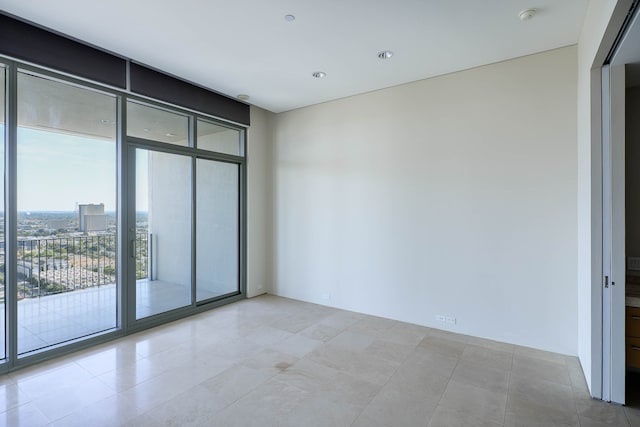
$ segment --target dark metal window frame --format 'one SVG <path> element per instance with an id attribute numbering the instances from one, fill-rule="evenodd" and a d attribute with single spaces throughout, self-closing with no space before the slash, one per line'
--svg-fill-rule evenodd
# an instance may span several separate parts
<path id="1" fill-rule="evenodd" d="M 65 73 L 45 68 L 8 57 L 0 54 L 0 65 L 6 69 L 5 88 L 5 305 L 5 324 L 6 358 L 0 361 L 0 374 L 57 357 L 179 319 L 246 298 L 247 210 L 247 188 L 246 127 L 240 124 L 116 88 Z M 117 169 L 117 299 L 117 325 L 115 329 L 86 337 L 82 337 L 19 356 L 17 350 L 17 169 L 17 81 L 18 69 L 33 73 L 54 80 L 117 97 L 117 139 L 116 143 Z M 135 230 L 135 207 L 134 192 L 135 176 L 130 175 L 135 168 L 130 152 L 135 147 L 189 156 L 192 160 L 192 176 L 191 275 L 192 303 L 187 306 L 141 319 L 135 320 L 135 267 L 131 270 L 128 241 L 131 229 Z M 196 301 L 196 162 L 198 158 L 234 164 L 238 165 L 239 181 L 239 236 L 239 291 L 204 301 Z M 189 147 L 126 136 L 126 107 L 129 100 L 189 117 Z M 195 148 L 196 128 L 198 119 L 239 131 L 241 140 L 239 156 Z"/>

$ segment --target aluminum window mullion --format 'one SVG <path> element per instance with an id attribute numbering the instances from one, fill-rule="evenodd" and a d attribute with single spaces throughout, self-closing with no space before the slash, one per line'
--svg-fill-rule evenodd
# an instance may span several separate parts
<path id="1" fill-rule="evenodd" d="M 10 369 L 15 366 L 18 354 L 17 337 L 18 326 L 17 303 L 17 174 L 17 68 L 15 63 L 10 63 L 7 69 L 6 86 L 6 98 L 5 147 L 5 247 L 5 293 L 6 327 L 5 331 L 7 364 Z"/>
<path id="2" fill-rule="evenodd" d="M 196 258 L 197 254 L 196 243 L 196 206 L 197 202 L 196 198 L 197 192 L 196 185 L 196 166 L 197 160 L 193 152 L 191 155 L 191 211 L 191 305 L 195 307 L 197 300 L 197 289 Z M 193 151 L 196 147 L 197 121 L 194 116 L 190 116 L 189 121 L 189 144 Z"/>
<path id="3" fill-rule="evenodd" d="M 211 151 L 205 150 L 195 149 L 195 155 L 199 158 L 201 158 L 209 160 L 213 160 L 221 162 L 230 163 L 240 164 L 246 162 L 244 157 L 228 154 Z"/>
<path id="4" fill-rule="evenodd" d="M 135 307 L 135 279 L 131 287 L 128 261 L 129 257 L 129 247 L 128 242 L 131 234 L 129 213 L 130 207 L 130 187 L 128 183 L 130 178 L 128 165 L 129 159 L 126 141 L 126 127 L 127 123 L 126 112 L 126 100 L 124 96 L 119 96 L 117 102 L 116 120 L 117 124 L 116 159 L 116 178 L 117 184 L 116 215 L 116 265 L 117 319 L 116 324 L 126 335 L 131 319 L 130 306 Z M 132 301 L 130 287 L 134 288 Z M 135 204 L 133 210 L 135 211 Z"/>
<path id="5" fill-rule="evenodd" d="M 247 297 L 247 220 L 247 174 L 246 159 L 243 158 L 243 160 L 239 165 L 239 169 L 240 179 L 238 184 L 239 186 L 239 200 L 238 202 L 240 206 L 239 243 L 240 250 L 239 263 L 240 272 L 239 279 L 239 292 L 245 297 Z M 243 141 L 246 141 L 246 130 L 241 131 Z"/>
<path id="6" fill-rule="evenodd" d="M 191 191 L 192 195 L 191 212 L 191 288 L 192 306 L 195 306 L 197 302 L 197 276 L 196 267 L 197 269 L 196 260 L 197 253 L 196 242 L 197 237 L 196 220 L 197 189 L 196 186 L 196 168 L 197 160 L 195 156 L 192 156 L 191 163 Z"/>
<path id="7" fill-rule="evenodd" d="M 246 161 L 244 157 L 221 153 L 212 151 L 196 149 L 189 147 L 176 145 L 168 143 L 144 139 L 136 137 L 127 136 L 128 143 L 134 145 L 138 148 L 148 149 L 149 150 L 189 156 L 195 156 L 199 158 L 218 161 L 228 163 L 240 164 Z"/>

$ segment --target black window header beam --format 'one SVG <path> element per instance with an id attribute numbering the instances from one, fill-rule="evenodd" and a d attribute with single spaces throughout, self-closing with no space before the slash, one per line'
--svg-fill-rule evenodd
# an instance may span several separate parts
<path id="1" fill-rule="evenodd" d="M 0 13 L 0 53 L 5 55 L 121 89 L 127 90 L 127 60 L 89 45 L 55 33 L 7 15 Z M 250 122 L 250 110 L 249 106 L 236 100 L 169 75 L 131 62 L 130 67 L 130 92 L 136 93 L 248 126 Z"/>

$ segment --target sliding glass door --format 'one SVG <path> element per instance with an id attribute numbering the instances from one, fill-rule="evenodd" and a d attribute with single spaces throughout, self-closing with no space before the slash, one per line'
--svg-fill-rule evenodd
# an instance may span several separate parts
<path id="1" fill-rule="evenodd" d="M 142 148 L 135 148 L 130 151 L 135 160 L 135 237 L 131 237 L 135 261 L 136 301 L 136 319 L 141 319 L 192 304 L 192 240 L 195 239 L 195 294 L 197 303 L 225 296 L 240 294 L 240 201 L 239 194 L 240 170 L 237 164 Z M 196 208 L 194 237 L 192 239 L 192 207 L 195 203 Z M 195 159 L 195 192 L 191 187 Z"/>
<path id="2" fill-rule="evenodd" d="M 236 164 L 198 158 L 196 164 L 196 251 L 197 255 L 196 264 L 196 290 L 197 300 L 201 301 L 239 292 L 239 224 L 239 166 Z"/>
<path id="3" fill-rule="evenodd" d="M 128 186 L 135 190 L 135 212 L 129 210 L 129 222 L 135 221 L 135 235 L 129 235 L 132 251 L 130 262 L 135 273 L 135 316 L 132 325 L 141 320 L 190 306 L 194 309 L 203 304 L 241 294 L 241 172 L 243 141 L 241 131 L 210 121 L 188 116 L 156 105 L 130 100 L 127 104 L 127 130 L 130 164 L 134 167 L 129 171 L 135 178 L 135 185 Z M 130 282 L 134 281 L 133 272 L 129 272 Z"/>
<path id="4" fill-rule="evenodd" d="M 135 201 L 136 234 L 133 246 L 136 268 L 136 320 L 192 304 L 191 279 L 191 257 L 192 247 L 191 202 L 192 162 L 189 156 L 137 148 L 132 150 L 135 160 Z"/>

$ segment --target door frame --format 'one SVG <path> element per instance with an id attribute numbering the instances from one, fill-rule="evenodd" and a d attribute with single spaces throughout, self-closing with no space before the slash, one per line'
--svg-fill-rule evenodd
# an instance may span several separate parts
<path id="1" fill-rule="evenodd" d="M 123 227 L 121 235 L 123 240 L 121 264 L 126 267 L 121 269 L 123 276 L 121 283 L 125 284 L 122 294 L 127 296 L 122 304 L 126 317 L 122 323 L 127 333 L 140 331 L 224 305 L 241 300 L 246 298 L 247 245 L 247 188 L 246 129 L 228 124 L 221 125 L 240 131 L 240 155 L 232 155 L 194 148 L 197 131 L 197 120 L 203 120 L 214 123 L 220 121 L 200 114 L 169 106 L 137 96 L 129 95 L 124 101 L 121 107 L 124 112 L 123 126 L 126 125 L 126 101 L 134 101 L 155 108 L 189 115 L 189 146 L 175 145 L 126 135 L 126 127 L 123 131 L 122 158 L 123 179 L 127 179 L 121 190 L 122 199 L 127 201 L 126 208 L 121 210 Z M 136 228 L 136 149 L 186 156 L 192 158 L 191 181 L 191 304 L 138 319 L 136 317 L 136 262 L 131 252 Z M 239 227 L 238 240 L 239 258 L 238 291 L 212 298 L 198 301 L 196 291 L 196 202 L 196 162 L 198 158 L 234 164 L 238 165 L 238 215 Z"/>
<path id="2" fill-rule="evenodd" d="M 603 168 L 602 148 L 603 140 L 603 124 L 602 69 L 609 61 L 625 30 L 638 3 L 638 0 L 618 0 L 615 6 L 593 59 L 588 77 L 590 90 L 589 105 L 589 128 L 587 137 L 590 141 L 590 166 L 588 171 L 589 193 L 590 239 L 589 245 L 590 259 L 589 295 L 591 313 L 587 315 L 590 320 L 588 332 L 590 336 L 590 354 L 584 367 L 589 383 L 591 397 L 598 399 L 603 399 L 603 325 L 603 289 L 604 285 L 603 262 Z"/>
<path id="3" fill-rule="evenodd" d="M 596 92 L 600 99 L 592 95 L 591 111 L 592 115 L 592 155 L 598 146 L 602 149 L 592 160 L 592 255 L 592 259 L 600 261 L 599 265 L 592 265 L 592 269 L 600 267 L 600 274 L 592 276 L 592 295 L 598 297 L 592 299 L 592 396 L 625 405 L 626 371 L 625 339 L 626 235 L 625 211 L 626 197 L 625 151 L 626 93 L 626 64 L 640 60 L 640 53 L 636 47 L 640 31 L 639 0 L 620 0 L 616 5 L 593 64 L 592 75 L 592 91 L 597 77 L 601 90 Z M 599 253 L 593 242 L 597 238 L 601 244 Z M 596 161 L 600 163 L 599 174 L 595 174 Z M 599 175 L 601 179 L 598 188 L 594 185 Z M 599 236 L 594 233 L 594 225 L 599 227 Z M 610 277 L 610 287 L 606 286 L 606 277 Z M 596 208 L 601 208 L 599 213 L 594 212 Z"/>

